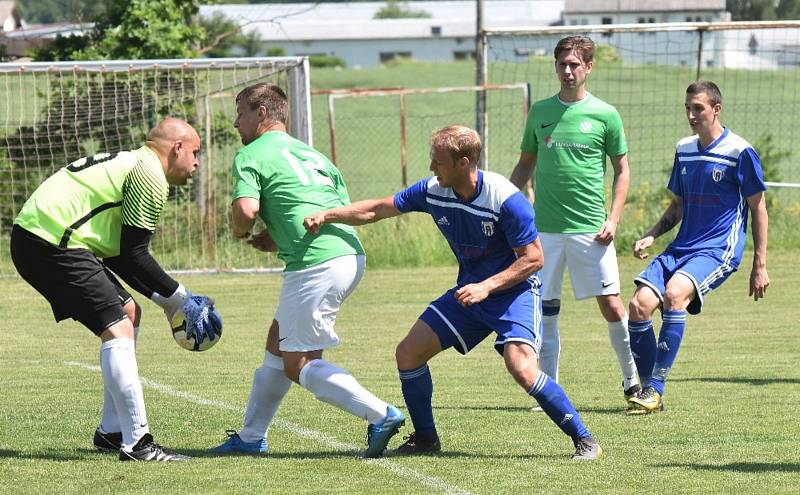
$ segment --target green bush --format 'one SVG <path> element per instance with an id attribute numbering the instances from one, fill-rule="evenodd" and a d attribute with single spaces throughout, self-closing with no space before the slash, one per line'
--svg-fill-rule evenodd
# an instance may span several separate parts
<path id="1" fill-rule="evenodd" d="M 597 45 L 595 51 L 594 56 L 594 60 L 601 63 L 608 64 L 621 62 L 621 58 L 616 48 L 608 45 Z"/>
<path id="2" fill-rule="evenodd" d="M 402 4 L 397 0 L 387 0 L 387 4 L 377 11 L 374 16 L 374 19 L 387 19 L 410 18 L 430 18 L 433 16 L 426 11 L 420 10 L 412 10 L 407 3 Z"/>
<path id="3" fill-rule="evenodd" d="M 286 51 L 283 47 L 269 47 L 266 51 L 266 56 L 271 57 L 281 57 L 286 56 L 287 52 Z"/>
<path id="4" fill-rule="evenodd" d="M 330 55 L 313 55 L 309 56 L 310 67 L 319 68 L 330 68 L 334 67 L 345 68 L 347 63 L 341 58 L 336 56 Z"/>

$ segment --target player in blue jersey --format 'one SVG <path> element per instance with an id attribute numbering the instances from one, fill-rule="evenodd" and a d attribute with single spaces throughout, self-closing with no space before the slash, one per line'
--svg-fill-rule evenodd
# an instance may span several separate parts
<path id="1" fill-rule="evenodd" d="M 431 406 L 433 386 L 428 360 L 451 346 L 464 355 L 491 334 L 495 332 L 495 349 L 501 354 L 512 377 L 537 401 L 552 420 L 572 439 L 576 449 L 573 458 L 577 460 L 597 459 L 603 451 L 585 426 L 561 387 L 538 368 L 538 355 L 541 343 L 541 303 L 537 273 L 543 262 L 532 206 L 514 185 L 498 174 L 478 170 L 477 164 L 481 149 L 480 139 L 475 131 L 463 126 L 453 125 L 434 132 L 431 141 L 431 170 L 436 176 L 424 179 L 393 196 L 357 202 L 347 206 L 324 211 L 306 218 L 304 224 L 314 234 L 325 223 L 361 225 L 413 211 L 429 213 L 448 242 L 459 263 L 458 284 L 430 304 L 397 347 L 396 356 L 403 393 L 415 430 L 397 450 L 398 454 L 433 453 L 441 449 Z"/>
<path id="2" fill-rule="evenodd" d="M 705 295 L 722 284 L 739 267 L 745 244 L 748 209 L 752 215 L 752 233 L 755 251 L 750 279 L 750 294 L 756 301 L 764 296 L 769 283 L 766 265 L 768 218 L 764 197 L 765 185 L 759 156 L 749 143 L 721 125 L 722 97 L 719 88 L 711 81 L 697 81 L 686 89 L 685 108 L 689 124 L 696 134 L 680 140 L 677 144 L 673 168 L 668 187 L 675 195 L 657 224 L 633 245 L 634 256 L 644 260 L 648 255 L 644 251 L 653 244 L 655 238 L 682 222 L 677 236 L 662 254 L 656 257 L 635 280 L 637 288 L 629 306 L 631 345 L 644 388 L 629 400 L 628 414 L 647 414 L 662 410 L 665 382 L 676 356 L 684 331 L 687 313 L 697 314 L 701 311 Z M 658 306 L 662 307 L 662 325 L 657 344 L 650 317 Z"/>

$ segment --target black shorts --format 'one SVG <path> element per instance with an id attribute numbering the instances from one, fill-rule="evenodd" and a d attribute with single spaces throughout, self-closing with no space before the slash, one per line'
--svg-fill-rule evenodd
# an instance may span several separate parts
<path id="1" fill-rule="evenodd" d="M 56 321 L 72 318 L 80 322 L 98 336 L 107 328 L 127 317 L 123 307 L 132 297 L 114 276 L 91 251 L 84 249 L 65 249 L 54 245 L 14 224 L 11 236 L 11 254 L 14 265 L 21 276 L 25 280 L 46 298 L 51 305 Z"/>

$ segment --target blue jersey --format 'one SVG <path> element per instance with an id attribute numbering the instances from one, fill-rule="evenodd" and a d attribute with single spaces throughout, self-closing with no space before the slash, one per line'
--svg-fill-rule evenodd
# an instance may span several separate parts
<path id="1" fill-rule="evenodd" d="M 679 255 L 706 249 L 721 250 L 724 260 L 735 267 L 740 263 L 745 243 L 748 206 L 746 200 L 749 196 L 766 190 L 759 156 L 749 143 L 726 128 L 721 136 L 703 151 L 698 136 L 687 137 L 678 142 L 673 168 L 668 187 L 675 195 L 680 197 L 683 205 L 683 218 L 678 234 L 666 250 Z"/>
<path id="2" fill-rule="evenodd" d="M 482 281 L 508 268 L 517 258 L 512 248 L 522 247 L 535 241 L 539 235 L 534 223 L 534 211 L 526 197 L 508 180 L 496 173 L 478 171 L 478 184 L 476 197 L 468 200 L 460 199 L 451 188 L 442 188 L 435 177 L 424 179 L 395 195 L 393 204 L 402 212 L 418 211 L 429 213 L 448 242 L 459 263 L 458 286 Z M 530 290 L 530 280 L 508 290 Z"/>

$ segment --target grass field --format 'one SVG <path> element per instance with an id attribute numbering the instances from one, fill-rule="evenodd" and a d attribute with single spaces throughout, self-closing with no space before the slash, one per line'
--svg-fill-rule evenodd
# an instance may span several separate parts
<path id="1" fill-rule="evenodd" d="M 743 269 L 709 298 L 702 316 L 690 318 L 684 342 L 668 384 L 665 413 L 647 417 L 624 417 L 619 375 L 594 302 L 575 302 L 566 294 L 562 320 L 562 384 L 607 454 L 600 462 L 584 464 L 570 462 L 571 444 L 544 415 L 528 411 L 534 403 L 508 377 L 500 359 L 486 342 L 466 358 L 451 351 L 433 359 L 434 406 L 444 450 L 436 457 L 389 458 L 368 461 L 357 457 L 363 446 L 365 424 L 317 400 L 297 386 L 287 396 L 270 433 L 270 454 L 267 458 L 207 456 L 203 450 L 224 440 L 224 429 L 240 427 L 254 368 L 261 362 L 264 329 L 276 306 L 280 277 L 272 275 L 229 275 L 182 277 L 189 289 L 214 296 L 226 322 L 223 341 L 207 353 L 190 354 L 174 345 L 157 308 L 147 302 L 138 356 L 152 432 L 160 443 L 198 457 L 191 464 L 120 464 L 114 456 L 93 451 L 90 441 L 101 410 L 102 386 L 98 365 L 98 341 L 73 321 L 56 326 L 43 299 L 20 280 L 0 280 L 0 476 L 4 494 L 177 493 L 594 493 L 798 493 L 800 384 L 797 360 L 795 291 L 800 257 L 796 250 L 771 252 L 768 269 L 773 281 L 766 300 L 755 303 L 747 299 L 749 252 L 744 256 Z M 326 356 L 351 371 L 364 385 L 389 402 L 403 404 L 393 358 L 394 347 L 427 303 L 453 283 L 453 267 L 370 271 L 342 311 L 336 327 L 344 343 Z M 627 256 L 621 258 L 622 279 L 628 281 L 643 265 Z M 632 285 L 624 283 L 626 300 Z"/>

